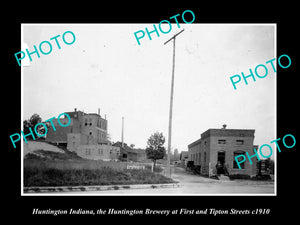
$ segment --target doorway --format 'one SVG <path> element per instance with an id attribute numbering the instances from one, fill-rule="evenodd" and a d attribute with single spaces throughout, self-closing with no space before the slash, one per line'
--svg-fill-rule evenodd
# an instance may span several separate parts
<path id="1" fill-rule="evenodd" d="M 225 162 L 225 151 L 220 151 L 218 152 L 217 165 L 217 173 L 220 174 L 225 174 L 224 166 Z"/>

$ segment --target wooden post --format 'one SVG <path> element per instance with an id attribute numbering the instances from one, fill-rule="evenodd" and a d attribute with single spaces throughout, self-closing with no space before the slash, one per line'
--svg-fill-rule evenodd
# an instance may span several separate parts
<path id="1" fill-rule="evenodd" d="M 177 36 L 185 30 L 183 28 L 183 30 L 176 34 L 167 41 L 164 44 L 164 45 L 168 43 L 169 41 L 173 39 L 173 60 L 172 71 L 171 90 L 170 99 L 169 118 L 168 137 L 168 144 L 167 151 L 168 155 L 167 160 L 166 175 L 170 177 L 171 177 L 171 170 L 170 159 L 171 149 L 172 131 L 172 119 L 173 101 L 174 83 L 175 64 L 175 42 L 176 36 Z"/>

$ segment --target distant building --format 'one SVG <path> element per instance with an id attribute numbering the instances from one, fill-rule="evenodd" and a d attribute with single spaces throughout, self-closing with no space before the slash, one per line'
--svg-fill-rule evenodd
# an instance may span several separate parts
<path id="1" fill-rule="evenodd" d="M 242 165 L 240 163 L 241 169 L 239 169 L 234 157 L 242 154 L 246 157 L 246 151 L 251 157 L 254 153 L 254 148 L 258 150 L 258 146 L 253 145 L 254 137 L 255 130 L 241 129 L 227 129 L 225 124 L 222 129 L 209 129 L 201 134 L 201 138 L 192 143 L 188 145 L 188 160 L 193 161 L 195 166 L 200 166 L 200 173 L 206 175 L 213 176 L 211 175 L 224 174 L 226 175 L 231 174 L 246 174 L 251 176 L 256 174 L 256 164 L 257 158 L 255 157 L 251 158 L 253 163 L 252 166 L 247 159 Z"/>
<path id="2" fill-rule="evenodd" d="M 187 162 L 189 157 L 188 153 L 190 152 L 187 151 L 181 151 L 179 159 L 184 165 L 187 165 Z"/>
<path id="3" fill-rule="evenodd" d="M 120 157 L 119 159 L 123 161 L 132 161 L 136 162 L 143 161 L 147 159 L 146 154 L 144 149 L 137 149 L 129 147 L 126 143 L 123 143 L 123 148 L 122 146 L 122 142 L 117 142 L 112 145 L 120 148 Z"/>
<path id="4" fill-rule="evenodd" d="M 71 117 L 71 123 L 66 127 L 62 127 L 58 125 L 58 119 L 53 119 L 52 121 L 55 127 L 56 131 L 53 130 L 51 124 L 46 137 L 46 141 L 67 147 L 71 151 L 76 152 L 80 156 L 84 158 L 93 159 L 111 160 L 118 159 L 120 153 L 120 149 L 111 145 L 107 138 L 107 119 L 100 117 L 100 110 L 98 110 L 98 114 L 94 113 L 89 113 L 89 114 L 79 111 L 75 108 L 74 112 L 65 112 Z M 63 124 L 67 124 L 69 122 L 68 118 L 60 118 L 60 122 Z"/>

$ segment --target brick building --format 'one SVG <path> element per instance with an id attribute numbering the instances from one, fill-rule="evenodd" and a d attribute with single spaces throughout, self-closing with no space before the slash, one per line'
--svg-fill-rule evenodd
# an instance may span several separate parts
<path id="1" fill-rule="evenodd" d="M 254 153 L 254 148 L 257 150 L 258 146 L 253 145 L 254 140 L 254 136 L 255 130 L 249 129 L 227 129 L 225 124 L 222 129 L 209 129 L 201 134 L 201 138 L 192 143 L 188 145 L 188 160 L 193 161 L 195 166 L 199 166 L 201 174 L 210 176 L 220 174 L 226 174 L 224 175 L 233 174 L 246 174 L 252 176 L 256 174 L 256 164 L 257 158 L 255 157 L 252 158 L 253 164 L 251 165 L 248 160 L 241 164 L 240 165 L 242 169 L 239 169 L 234 157 L 243 154 L 246 156 L 246 151 L 251 157 Z"/>
<path id="2" fill-rule="evenodd" d="M 71 123 L 67 127 L 63 127 L 58 125 L 58 120 L 53 118 L 52 122 L 55 127 L 56 131 L 53 130 L 51 124 L 46 137 L 46 141 L 67 147 L 71 151 L 76 152 L 80 156 L 84 158 L 92 159 L 96 159 L 109 160 L 118 159 L 120 152 L 119 148 L 111 145 L 107 138 L 107 120 L 100 115 L 100 110 L 98 110 L 98 114 L 94 113 L 89 113 L 89 114 L 79 111 L 75 108 L 74 112 L 65 112 L 71 117 Z M 60 118 L 60 122 L 63 124 L 67 124 L 70 120 L 66 117 L 64 118 Z"/>

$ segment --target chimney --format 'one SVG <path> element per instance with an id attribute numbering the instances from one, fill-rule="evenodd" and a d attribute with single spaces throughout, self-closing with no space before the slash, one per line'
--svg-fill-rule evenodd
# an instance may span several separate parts
<path id="1" fill-rule="evenodd" d="M 227 125 L 225 124 L 223 124 L 223 128 L 221 129 L 226 129 Z"/>
<path id="2" fill-rule="evenodd" d="M 74 111 L 77 112 L 77 108 L 74 108 Z"/>
<path id="3" fill-rule="evenodd" d="M 98 114 L 100 117 L 100 108 L 98 108 Z"/>

